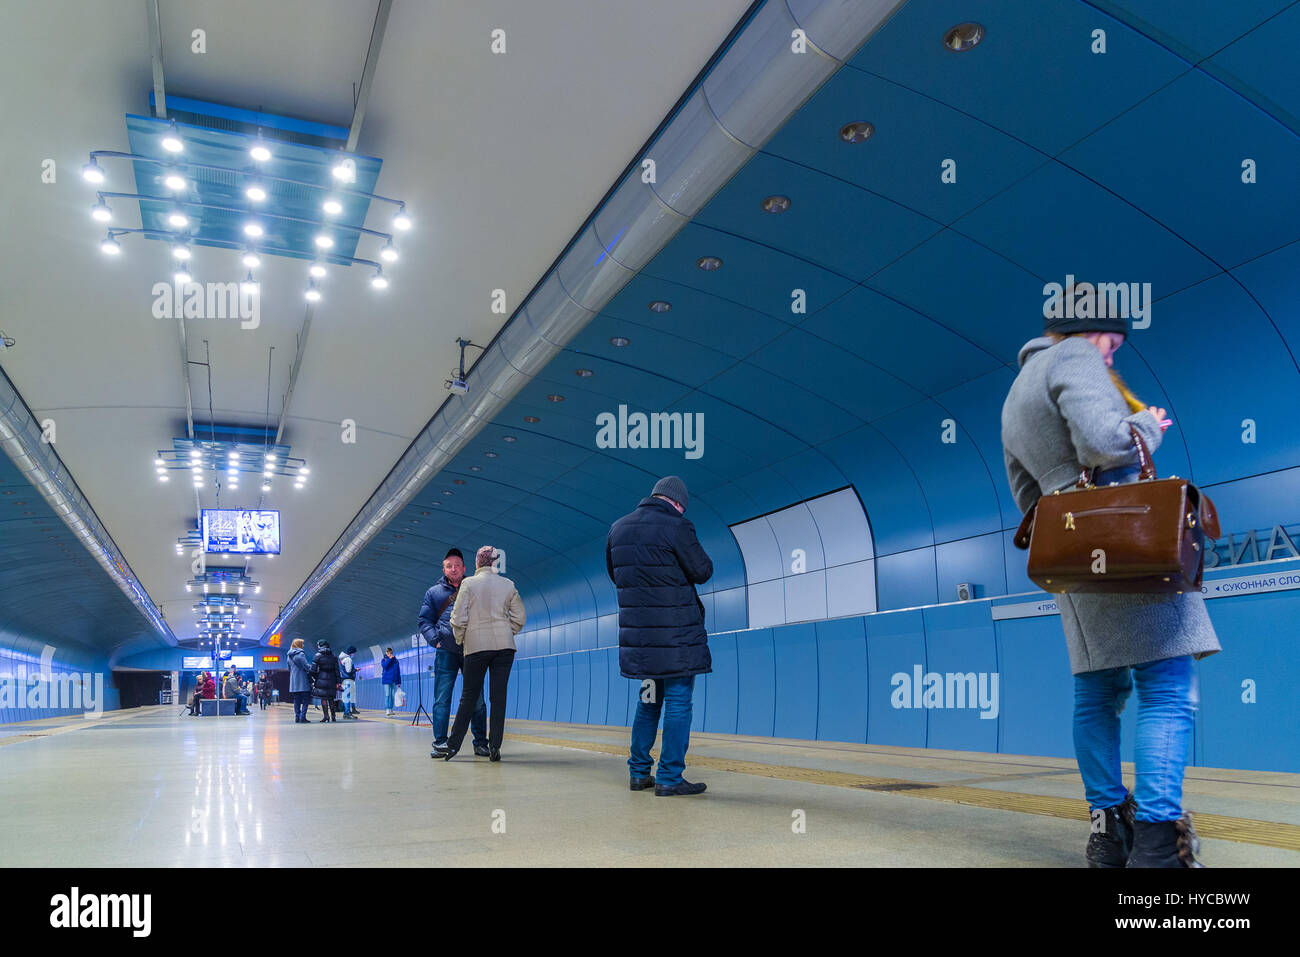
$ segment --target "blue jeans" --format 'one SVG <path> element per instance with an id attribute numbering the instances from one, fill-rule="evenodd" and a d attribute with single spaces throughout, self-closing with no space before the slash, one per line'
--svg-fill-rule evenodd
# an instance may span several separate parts
<path id="1" fill-rule="evenodd" d="M 311 695 L 310 691 L 296 691 L 292 693 L 293 699 L 295 720 L 305 720 L 311 700 Z"/>
<path id="2" fill-rule="evenodd" d="M 357 710 L 355 692 L 355 679 L 345 679 L 343 682 L 343 691 L 342 700 L 344 705 L 345 713 L 355 713 Z"/>
<path id="3" fill-rule="evenodd" d="M 648 689 L 644 687 L 640 694 L 631 734 L 630 756 L 628 763 L 632 777 L 643 778 L 650 775 L 653 765 L 649 750 L 654 744 L 661 712 L 663 713 L 663 744 L 658 767 L 657 786 L 674 787 L 681 784 L 689 738 L 692 715 L 694 676 L 680 678 L 653 679 L 653 701 L 646 702 Z"/>
<path id="4" fill-rule="evenodd" d="M 1189 655 L 1075 675 L 1074 744 L 1090 810 L 1122 804 L 1127 794 L 1121 776 L 1119 716 L 1136 683 L 1138 702 L 1135 752 L 1137 819 L 1152 823 L 1180 818 L 1183 776 L 1191 741 L 1198 691 L 1193 659 Z"/>
<path id="5" fill-rule="evenodd" d="M 390 711 L 394 709 L 394 698 L 397 685 L 394 683 L 383 684 L 385 696 L 385 710 Z"/>
<path id="6" fill-rule="evenodd" d="M 462 655 L 438 648 L 435 652 L 435 677 L 431 721 L 434 731 L 434 747 L 441 747 L 447 744 L 451 699 L 457 673 L 463 674 L 464 659 Z M 488 746 L 487 721 L 487 709 L 480 687 L 479 699 L 472 714 L 470 727 L 475 748 Z M 461 707 L 465 703 L 462 687 Z"/>
<path id="7" fill-rule="evenodd" d="M 247 696 L 241 693 L 238 693 L 233 696 L 236 701 L 236 714 L 244 713 L 247 712 Z"/>

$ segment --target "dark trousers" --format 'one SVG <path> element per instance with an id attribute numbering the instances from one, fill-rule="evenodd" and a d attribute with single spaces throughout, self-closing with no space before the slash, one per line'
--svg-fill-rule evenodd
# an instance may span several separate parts
<path id="1" fill-rule="evenodd" d="M 489 746 L 499 749 L 503 740 L 508 681 L 515 654 L 514 649 L 478 652 L 464 657 L 462 693 L 455 720 L 447 745 L 454 752 L 459 750 L 469 726 L 474 709 L 471 703 L 478 701 L 482 694 L 485 676 L 490 670 Z"/>
<path id="2" fill-rule="evenodd" d="M 295 720 L 306 720 L 311 697 L 311 691 L 296 691 L 292 693 L 294 706 Z"/>

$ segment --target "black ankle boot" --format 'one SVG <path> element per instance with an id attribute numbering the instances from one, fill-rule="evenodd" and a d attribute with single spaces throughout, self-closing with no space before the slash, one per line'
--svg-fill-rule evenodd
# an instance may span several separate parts
<path id="1" fill-rule="evenodd" d="M 1203 864 L 1195 858 L 1199 850 L 1199 839 L 1193 828 L 1190 814 L 1185 811 L 1179 819 L 1171 821 L 1153 822 L 1135 821 L 1133 847 L 1127 863 L 1128 868 L 1204 868 Z"/>
<path id="2" fill-rule="evenodd" d="M 1133 828 L 1136 804 L 1131 792 L 1120 805 L 1091 810 L 1092 831 L 1087 844 L 1085 855 L 1089 868 L 1124 868 L 1133 848 L 1134 834 Z"/>

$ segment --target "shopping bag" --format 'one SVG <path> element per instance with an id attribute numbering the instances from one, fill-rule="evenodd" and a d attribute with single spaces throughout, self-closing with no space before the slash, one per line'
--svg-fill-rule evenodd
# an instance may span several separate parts
<path id="1" fill-rule="evenodd" d="M 404 707 L 406 700 L 406 694 L 399 685 L 394 693 L 394 706 L 399 709 Z"/>

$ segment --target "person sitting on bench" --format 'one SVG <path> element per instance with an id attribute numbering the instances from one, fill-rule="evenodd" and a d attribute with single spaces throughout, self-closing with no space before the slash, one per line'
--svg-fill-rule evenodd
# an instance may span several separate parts
<path id="1" fill-rule="evenodd" d="M 192 716 L 201 716 L 200 700 L 204 698 L 210 699 L 215 698 L 215 683 L 210 673 L 205 671 L 197 681 L 194 695 L 191 700 L 188 714 Z"/>

